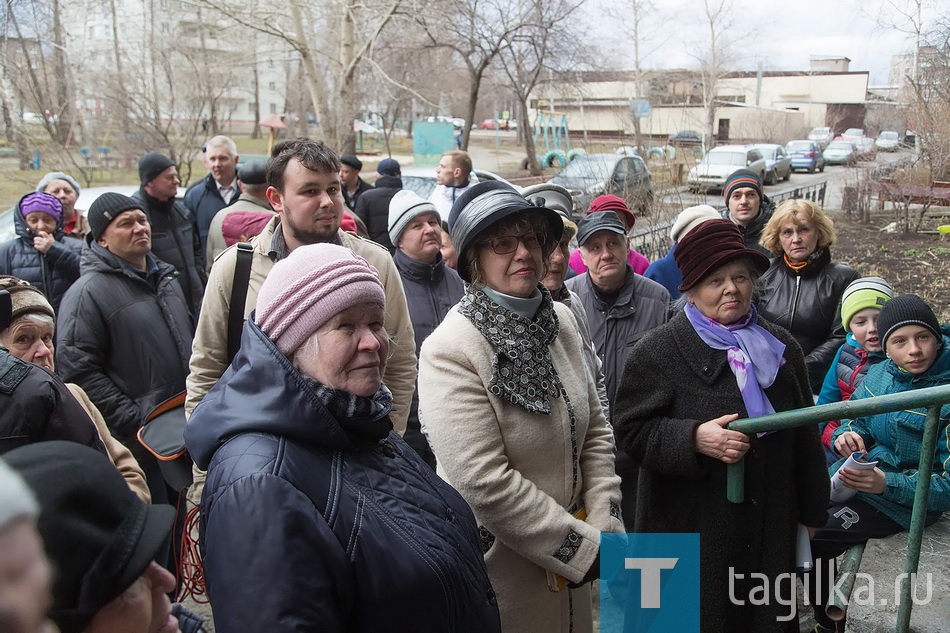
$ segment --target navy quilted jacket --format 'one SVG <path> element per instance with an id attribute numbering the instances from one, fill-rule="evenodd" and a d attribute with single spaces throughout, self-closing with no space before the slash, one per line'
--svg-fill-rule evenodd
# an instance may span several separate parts
<path id="1" fill-rule="evenodd" d="M 200 536 L 205 572 L 216 628 L 220 633 L 290 631 L 298 632 L 485 633 L 500 631 L 499 615 L 483 560 L 474 515 L 459 494 L 435 474 L 394 432 L 358 441 L 331 416 L 313 391 L 313 383 L 302 376 L 251 320 L 247 321 L 240 350 L 229 369 L 193 412 L 185 432 L 188 449 L 198 466 L 208 471 L 202 499 Z"/>
<path id="2" fill-rule="evenodd" d="M 43 293 L 51 303 L 54 310 L 58 312 L 60 302 L 67 289 L 80 277 L 80 255 L 82 248 L 82 242 L 75 238 L 65 236 L 63 217 L 61 218 L 54 232 L 55 241 L 47 253 L 43 254 L 36 250 L 33 245 L 35 235 L 26 222 L 20 211 L 19 201 L 12 211 L 17 238 L 0 244 L 0 274 L 11 275 L 29 282 Z"/>

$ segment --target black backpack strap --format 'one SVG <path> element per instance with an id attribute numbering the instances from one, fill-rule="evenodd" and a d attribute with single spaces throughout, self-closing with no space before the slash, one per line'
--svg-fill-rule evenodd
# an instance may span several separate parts
<path id="1" fill-rule="evenodd" d="M 253 245 L 249 242 L 241 242 L 237 244 L 236 251 L 237 256 L 229 303 L 230 307 L 228 318 L 228 363 L 230 364 L 240 347 L 244 320 L 243 316 L 246 303 L 253 256 Z"/>

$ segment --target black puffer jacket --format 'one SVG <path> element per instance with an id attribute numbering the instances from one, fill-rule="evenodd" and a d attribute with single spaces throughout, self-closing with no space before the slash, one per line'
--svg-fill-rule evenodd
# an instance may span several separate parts
<path id="1" fill-rule="evenodd" d="M 759 243 L 762 232 L 766 224 L 771 218 L 775 208 L 773 201 L 767 196 L 763 194 L 760 206 L 760 212 L 752 222 L 747 226 L 737 225 L 742 233 L 746 247 L 757 250 L 771 257 L 772 253 Z M 731 220 L 728 206 L 720 211 L 722 218 Z"/>
<path id="2" fill-rule="evenodd" d="M 388 232 L 389 203 L 398 191 L 403 189 L 401 177 L 391 176 L 380 176 L 376 181 L 373 188 L 362 193 L 357 200 L 354 212 L 366 225 L 370 239 L 388 248 L 392 254 L 395 249 Z"/>
<path id="3" fill-rule="evenodd" d="M 0 274 L 11 275 L 29 282 L 43 293 L 53 306 L 54 311 L 58 310 L 62 297 L 73 282 L 79 278 L 82 241 L 65 235 L 63 218 L 58 222 L 53 235 L 55 241 L 47 253 L 43 254 L 35 249 L 33 243 L 35 235 L 27 224 L 20 210 L 19 201 L 12 211 L 17 238 L 0 244 Z"/>
<path id="4" fill-rule="evenodd" d="M 190 310 L 196 318 L 201 305 L 204 289 L 207 279 L 205 271 L 204 253 L 194 215 L 177 200 L 161 201 L 139 189 L 131 197 L 144 205 L 152 230 L 152 253 L 156 258 L 173 266 L 180 274 L 178 279 Z"/>
<path id="5" fill-rule="evenodd" d="M 84 410 L 68 390 L 61 380 L 44 369 L 19 359 L 0 346 L 0 455 L 24 445 L 42 441 L 61 440 L 76 442 L 106 453 L 96 428 Z"/>
<path id="6" fill-rule="evenodd" d="M 760 316 L 788 330 L 802 347 L 813 393 L 818 393 L 838 349 L 844 341 L 845 335 L 840 316 L 840 301 L 845 288 L 860 275 L 848 266 L 831 261 L 830 250 L 820 249 L 804 269 L 798 272 L 788 267 L 782 255 L 773 257 L 770 267 L 758 281 L 759 295 L 757 306 Z"/>
<path id="7" fill-rule="evenodd" d="M 144 279 L 125 262 L 96 243 L 91 243 L 83 251 L 82 276 L 67 292 L 58 315 L 56 359 L 57 372 L 65 381 L 79 383 L 102 414 L 113 434 L 139 458 L 149 459 L 135 437 L 145 415 L 160 403 L 184 390 L 192 344 L 193 323 L 174 269 L 170 264 L 149 258 L 157 264 L 157 271 L 149 275 L 156 285 Z"/>
<path id="8" fill-rule="evenodd" d="M 434 474 L 394 432 L 356 438 L 328 412 L 314 390 L 314 383 L 303 377 L 250 319 L 233 364 L 194 410 L 186 429 L 186 444 L 198 467 L 208 470 L 201 506 L 201 542 L 206 577 L 214 611 L 215 629 L 220 633 L 320 632 L 457 633 L 491 633 L 500 630 L 499 616 L 483 560 L 474 515 L 459 494 Z M 350 420 L 351 428 L 366 428 L 359 422 Z"/>

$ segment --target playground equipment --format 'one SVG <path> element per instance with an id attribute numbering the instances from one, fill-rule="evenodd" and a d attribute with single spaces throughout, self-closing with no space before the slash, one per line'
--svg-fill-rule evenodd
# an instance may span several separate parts
<path id="1" fill-rule="evenodd" d="M 536 147 L 543 147 L 544 153 L 540 160 L 543 167 L 563 167 L 569 162 L 571 153 L 567 116 L 553 112 L 538 112 L 535 122 L 534 139 Z"/>

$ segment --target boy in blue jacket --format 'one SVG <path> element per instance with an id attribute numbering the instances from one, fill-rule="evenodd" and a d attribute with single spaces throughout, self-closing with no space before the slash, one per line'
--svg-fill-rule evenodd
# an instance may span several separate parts
<path id="1" fill-rule="evenodd" d="M 866 461 L 877 461 L 873 469 L 844 468 L 840 474 L 842 485 L 858 492 L 851 500 L 830 505 L 826 527 L 818 530 L 811 541 L 816 573 L 808 574 L 809 596 L 819 598 L 812 604 L 825 605 L 833 582 L 827 583 L 834 566 L 834 558 L 852 546 L 872 538 L 882 538 L 908 529 L 915 495 L 920 455 L 920 440 L 927 415 L 924 407 L 845 420 L 833 435 L 833 447 L 843 457 L 829 469 L 833 473 L 840 469 L 848 456 L 857 451 L 864 452 Z M 856 400 L 950 383 L 950 326 L 940 325 L 932 309 L 917 295 L 903 295 L 886 302 L 876 322 L 888 360 L 872 367 L 851 399 Z M 929 525 L 950 508 L 950 427 L 950 404 L 944 404 L 940 410 L 937 451 L 934 458 L 926 520 Z M 835 631 L 835 626 L 820 606 L 815 606 L 816 632 Z M 819 574 L 824 595 L 814 592 Z"/>
<path id="2" fill-rule="evenodd" d="M 842 401 L 848 401 L 867 373 L 870 367 L 886 359 L 877 327 L 877 320 L 882 307 L 894 294 L 890 285 L 881 277 L 867 277 L 853 281 L 844 291 L 841 304 L 841 322 L 847 334 L 845 342 L 839 349 L 823 382 L 816 404 L 819 405 Z M 829 464 L 836 462 L 840 456 L 832 450 L 831 436 L 841 423 L 838 419 L 819 425 L 822 443 L 825 448 Z"/>

